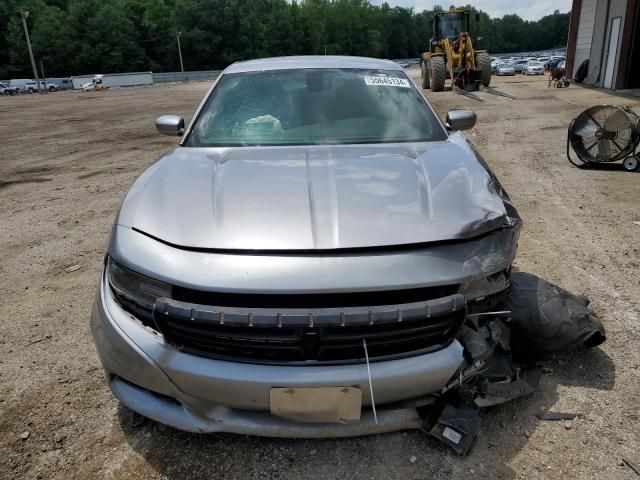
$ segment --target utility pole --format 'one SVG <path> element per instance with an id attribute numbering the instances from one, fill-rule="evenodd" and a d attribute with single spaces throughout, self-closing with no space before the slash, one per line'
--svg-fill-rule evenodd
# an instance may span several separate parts
<path id="1" fill-rule="evenodd" d="M 45 75 L 43 59 L 40 60 L 41 71 L 43 82 L 44 89 L 45 93 L 48 93 L 48 88 L 46 80 L 46 75 Z"/>
<path id="2" fill-rule="evenodd" d="M 181 69 L 181 72 L 184 72 L 183 59 L 182 60 L 181 46 L 180 41 L 181 31 L 178 31 L 177 36 L 177 43 L 179 56 Z"/>
<path id="3" fill-rule="evenodd" d="M 27 43 L 29 53 L 35 81 L 38 87 L 39 93 L 43 93 L 42 92 L 41 86 L 38 78 L 38 74 L 33 54 L 29 35 L 27 26 L 26 19 L 29 15 L 29 11 L 22 11 L 21 14 L 22 21 Z"/>

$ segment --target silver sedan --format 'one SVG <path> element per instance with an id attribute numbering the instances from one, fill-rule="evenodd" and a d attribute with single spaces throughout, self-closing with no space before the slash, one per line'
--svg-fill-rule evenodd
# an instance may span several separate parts
<path id="1" fill-rule="evenodd" d="M 93 336 L 112 392 L 124 405 L 150 418 L 181 430 L 295 437 L 350 436 L 425 426 L 424 406 L 441 401 L 443 392 L 482 372 L 469 367 L 468 341 L 460 336 L 468 312 L 489 310 L 506 293 L 522 222 L 487 164 L 459 131 L 473 127 L 476 118 L 471 111 L 452 111 L 443 124 L 415 84 L 396 62 L 372 59 L 324 56 L 265 59 L 233 64 L 223 72 L 206 95 L 188 126 L 177 116 L 165 115 L 155 121 L 161 133 L 181 137 L 178 143 L 140 176 L 127 194 L 114 225 L 91 317 Z M 447 427 L 443 434 L 455 449 L 467 443 L 466 433 Z M 491 404 L 497 400 L 484 397 L 478 404 Z"/>
<path id="2" fill-rule="evenodd" d="M 511 76 L 515 75 L 515 69 L 512 63 L 501 63 L 496 66 L 496 75 L 501 76 L 505 75 L 509 75 Z"/>
<path id="3" fill-rule="evenodd" d="M 525 75 L 544 75 L 545 71 L 544 65 L 542 63 L 535 61 L 529 61 L 525 66 L 522 73 Z"/>

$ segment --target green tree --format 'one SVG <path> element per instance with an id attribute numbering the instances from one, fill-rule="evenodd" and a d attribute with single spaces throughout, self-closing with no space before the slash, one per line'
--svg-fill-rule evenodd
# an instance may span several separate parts
<path id="1" fill-rule="evenodd" d="M 373 5 L 368 0 L 0 0 L 0 78 L 32 77 L 19 11 L 26 9 L 31 12 L 28 22 L 31 32 L 36 60 L 44 59 L 48 75 L 68 75 L 141 70 L 174 71 L 179 69 L 176 35 L 180 32 L 185 68 L 189 70 L 222 68 L 235 61 L 258 57 L 301 54 L 337 54 L 395 58 L 416 57 L 427 48 L 433 33 L 432 24 L 434 12 L 444 11 L 441 6 L 419 12 L 387 4 Z M 512 14 L 495 19 L 471 5 L 466 5 L 471 14 L 470 28 L 477 47 L 496 53 L 546 49 L 565 45 L 570 15 L 556 11 L 532 23 Z"/>

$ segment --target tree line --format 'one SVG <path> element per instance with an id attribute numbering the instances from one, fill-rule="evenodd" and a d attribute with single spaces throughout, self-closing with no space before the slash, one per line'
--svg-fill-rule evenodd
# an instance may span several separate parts
<path id="1" fill-rule="evenodd" d="M 33 77 L 25 40 L 20 11 L 30 11 L 27 20 L 36 62 L 43 61 L 47 76 L 57 76 L 134 71 L 180 71 L 177 35 L 180 39 L 185 70 L 220 69 L 235 61 L 259 57 L 304 54 L 324 54 L 357 55 L 387 58 L 414 58 L 427 49 L 432 33 L 432 17 L 441 7 L 418 12 L 405 8 L 371 4 L 365 0 L 3 0 L 0 4 L 0 78 Z M 539 50 L 565 46 L 570 14 L 557 11 L 536 21 L 527 21 L 515 14 L 493 19 L 486 13 L 467 4 L 466 8 L 472 12 L 470 29 L 475 38 L 482 37 L 477 46 L 495 53 Z"/>

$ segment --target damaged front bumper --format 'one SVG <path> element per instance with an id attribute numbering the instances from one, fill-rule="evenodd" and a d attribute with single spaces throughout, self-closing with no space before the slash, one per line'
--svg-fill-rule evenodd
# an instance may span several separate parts
<path id="1" fill-rule="evenodd" d="M 505 357 L 509 330 L 498 317 L 477 315 L 463 327 L 457 339 L 445 348 L 429 354 L 370 364 L 371 376 L 377 410 L 375 416 L 371 407 L 371 392 L 366 364 L 296 367 L 242 364 L 192 356 L 181 352 L 166 344 L 155 331 L 141 324 L 117 303 L 107 283 L 103 281 L 92 310 L 92 330 L 111 391 L 122 404 L 148 418 L 181 430 L 200 433 L 223 432 L 275 437 L 305 438 L 361 436 L 400 430 L 427 428 L 461 454 L 468 451 L 477 432 L 477 405 L 495 404 L 532 391 L 536 385 L 504 395 L 505 387 L 514 381 L 522 383 L 522 375 Z M 363 392 L 363 410 L 359 421 L 344 423 L 302 423 L 272 415 L 269 411 L 269 390 L 278 387 L 319 387 L 351 384 Z M 497 398 L 491 388 L 498 384 L 502 386 L 502 397 Z M 492 365 L 492 358 L 501 358 L 497 365 Z"/>
<path id="2" fill-rule="evenodd" d="M 371 364 L 371 375 L 378 407 L 378 423 L 374 421 L 371 408 L 371 395 L 366 364 L 296 367 L 244 364 L 199 357 L 183 353 L 166 344 L 153 330 L 140 324 L 116 302 L 110 289 L 103 280 L 92 311 L 92 330 L 99 354 L 107 375 L 107 381 L 114 394 L 124 405 L 149 418 L 182 430 L 197 432 L 225 432 L 278 437 L 347 437 L 423 427 L 424 421 L 417 409 L 430 403 L 464 362 L 462 345 L 456 340 L 444 349 L 429 354 Z M 271 415 L 269 411 L 269 391 L 276 387 L 322 387 L 348 384 L 362 390 L 363 412 L 358 423 L 313 424 L 296 422 Z"/>
<path id="3" fill-rule="evenodd" d="M 489 242 L 489 255 L 481 240 L 466 243 L 463 263 L 456 245 L 442 247 L 445 254 L 414 252 L 402 278 L 386 279 L 407 282 L 426 270 L 452 276 L 461 286 L 451 306 L 462 315 L 459 333 L 440 349 L 426 353 L 365 363 L 359 362 L 315 366 L 243 363 L 189 354 L 174 346 L 157 330 L 143 324 L 118 303 L 103 274 L 92 312 L 91 322 L 94 338 L 112 392 L 124 405 L 144 416 L 179 429 L 194 432 L 226 432 L 264 436 L 306 438 L 355 436 L 418 428 L 428 431 L 463 455 L 470 449 L 479 427 L 478 408 L 497 404 L 533 392 L 538 383 L 540 371 L 533 364 L 541 355 L 578 345 L 594 346 L 604 340 L 604 330 L 581 297 L 575 297 L 542 281 L 513 274 L 511 292 L 502 306 L 503 312 L 487 312 L 488 299 L 500 283 L 500 275 L 473 280 L 468 272 L 495 271 L 508 272 L 514 250 L 502 248 L 500 243 Z M 276 416 L 270 412 L 270 391 L 279 388 L 316 388 L 337 386 L 353 387 L 362 391 L 362 411 L 359 421 L 340 423 L 303 423 Z M 359 322 L 361 315 L 343 308 L 344 315 L 325 308 L 324 315 L 308 316 L 307 321 L 331 323 L 337 321 Z M 161 245 L 153 249 L 141 249 L 139 258 L 148 272 L 162 262 Z M 273 316 L 263 310 L 262 315 L 238 315 L 237 321 L 273 322 Z M 190 314 L 222 318 L 220 311 L 199 309 L 192 305 Z M 357 266 L 378 269 L 381 258 L 372 256 Z M 180 302 L 165 302 L 178 317 L 184 313 Z M 148 240 L 132 233 L 127 238 L 130 247 Z M 505 231 L 496 233 L 510 243 L 517 239 L 517 235 Z M 355 259 L 341 258 L 342 268 L 356 268 Z M 446 303 L 444 298 L 425 303 L 428 316 L 431 306 Z M 369 321 L 384 313 L 371 308 Z M 331 279 L 322 275 L 322 268 L 316 268 L 321 283 Z M 179 252 L 189 264 L 193 252 Z M 540 346 L 529 340 L 535 336 L 545 340 Z M 119 256 L 117 242 L 110 255 Z M 532 347 L 526 356 L 524 340 Z M 449 262 L 446 255 L 454 255 L 457 262 Z M 395 311 L 400 323 L 402 317 L 400 308 Z M 366 282 L 370 277 L 362 274 L 358 279 Z M 323 267 L 325 262 L 316 261 L 316 267 Z M 296 257 L 295 262 L 310 260 Z M 473 255 L 481 250 L 485 256 Z M 561 322 L 562 329 L 553 328 Z"/>

